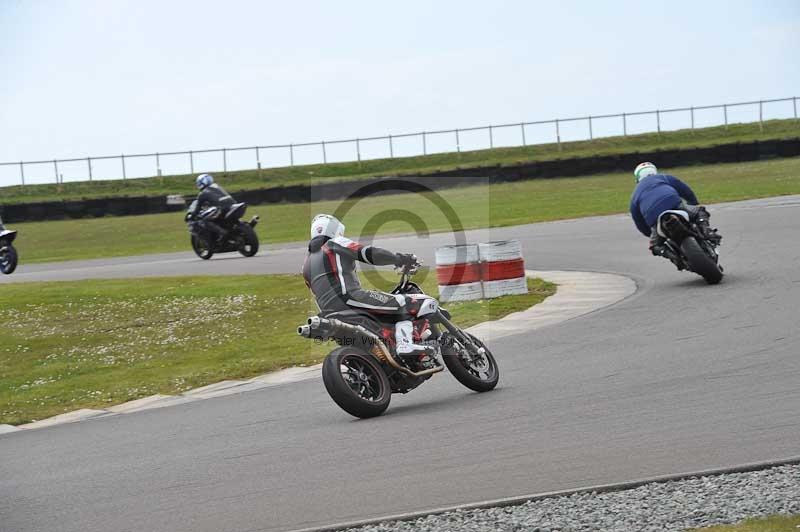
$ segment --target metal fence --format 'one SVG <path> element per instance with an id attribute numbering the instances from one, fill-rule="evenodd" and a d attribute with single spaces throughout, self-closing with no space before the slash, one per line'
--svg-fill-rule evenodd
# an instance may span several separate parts
<path id="1" fill-rule="evenodd" d="M 302 143 L 139 154 L 128 154 L 62 159 L 0 163 L 0 182 L 17 180 L 22 185 L 34 183 L 96 180 L 185 174 L 292 166 L 299 164 L 322 164 L 445 153 L 500 147 L 525 146 L 554 143 L 561 147 L 562 142 L 597 139 L 604 137 L 725 125 L 743 122 L 758 122 L 762 129 L 765 120 L 797 118 L 797 96 L 785 98 L 690 107 L 566 118 L 371 137 Z"/>

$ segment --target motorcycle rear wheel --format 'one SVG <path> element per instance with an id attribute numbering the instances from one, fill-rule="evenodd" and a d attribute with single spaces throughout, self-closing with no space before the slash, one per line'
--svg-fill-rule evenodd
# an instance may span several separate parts
<path id="1" fill-rule="evenodd" d="M 18 263 L 18 255 L 16 250 L 11 244 L 7 244 L 5 253 L 0 256 L 0 270 L 4 274 L 10 274 L 14 272 Z M 4 247 L 1 244 L 0 247 Z"/>
<path id="2" fill-rule="evenodd" d="M 210 259 L 213 255 L 214 251 L 210 243 L 206 240 L 202 238 L 195 234 L 191 234 L 191 244 L 193 249 L 197 256 L 204 260 Z"/>
<path id="3" fill-rule="evenodd" d="M 259 241 L 256 233 L 253 227 L 247 223 L 240 223 L 240 230 L 242 234 L 242 239 L 238 250 L 240 254 L 246 257 L 252 257 L 258 252 L 259 246 Z"/>
<path id="4" fill-rule="evenodd" d="M 323 381 L 329 395 L 337 405 L 352 416 L 360 418 L 368 418 L 377 416 L 383 413 L 388 406 L 391 398 L 391 392 L 389 380 L 379 363 L 373 356 L 353 347 L 346 346 L 337 348 L 327 355 L 323 363 L 322 372 Z"/>
<path id="5" fill-rule="evenodd" d="M 686 237 L 681 244 L 681 250 L 687 260 L 692 271 L 703 277 L 708 284 L 717 284 L 723 279 L 723 274 L 719 266 L 703 249 L 694 237 Z"/>
<path id="6" fill-rule="evenodd" d="M 470 353 L 466 354 L 470 359 L 466 359 L 463 353 L 452 347 L 447 347 L 443 353 L 443 361 L 450 372 L 462 385 L 476 392 L 486 392 L 495 388 L 499 380 L 499 370 L 495 358 L 486 346 L 473 335 L 466 333 L 477 346 L 485 349 L 484 354 Z"/>

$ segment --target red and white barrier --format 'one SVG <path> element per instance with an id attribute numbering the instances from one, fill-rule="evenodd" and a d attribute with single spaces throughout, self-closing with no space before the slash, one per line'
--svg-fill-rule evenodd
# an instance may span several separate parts
<path id="1" fill-rule="evenodd" d="M 440 298 L 441 302 L 471 300 L 498 297 L 504 295 L 527 293 L 527 285 L 520 241 L 513 240 L 455 246 L 446 246 L 436 250 L 436 264 Z"/>
<path id="2" fill-rule="evenodd" d="M 477 300 L 483 297 L 480 275 L 481 273 L 479 252 L 477 243 L 458 246 L 447 246 L 437 249 L 435 257 L 439 292 L 439 299 L 443 302 L 454 301 Z"/>
<path id="3" fill-rule="evenodd" d="M 479 244 L 479 252 L 482 262 L 481 278 L 483 282 L 483 290 L 485 299 L 515 294 L 524 294 L 528 292 L 521 246 L 520 242 L 516 240 L 500 241 Z"/>

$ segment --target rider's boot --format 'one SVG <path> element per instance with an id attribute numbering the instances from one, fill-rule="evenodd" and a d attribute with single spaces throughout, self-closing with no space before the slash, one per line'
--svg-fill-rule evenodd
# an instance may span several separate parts
<path id="1" fill-rule="evenodd" d="M 413 338 L 414 327 L 412 322 L 408 320 L 396 322 L 395 332 L 396 346 L 396 353 L 406 362 L 425 367 L 429 366 L 435 362 L 432 356 L 434 352 L 433 348 L 414 343 Z"/>
<path id="2" fill-rule="evenodd" d="M 704 237 L 705 237 L 715 245 L 720 245 L 722 238 L 717 229 L 710 226 L 710 213 L 702 206 L 698 208 L 696 216 L 696 221 Z"/>
<path id="3" fill-rule="evenodd" d="M 680 271 L 685 269 L 682 262 L 676 254 L 670 247 L 666 245 L 666 240 L 658 235 L 651 238 L 650 245 L 651 253 L 655 256 L 661 256 L 671 261 Z"/>

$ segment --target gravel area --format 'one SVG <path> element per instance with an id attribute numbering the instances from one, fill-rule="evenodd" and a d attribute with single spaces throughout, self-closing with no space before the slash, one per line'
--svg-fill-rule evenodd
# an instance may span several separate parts
<path id="1" fill-rule="evenodd" d="M 445 531 L 468 531 L 472 532 L 515 531 L 563 532 L 572 531 L 679 531 L 718 524 L 736 523 L 746 518 L 778 514 L 800 514 L 800 465 L 788 465 L 760 471 L 694 478 L 678 481 L 648 484 L 631 490 L 601 493 L 593 492 L 527 502 L 521 505 L 470 510 L 461 510 L 423 517 L 409 521 L 395 521 L 349 529 L 354 532 Z"/>

